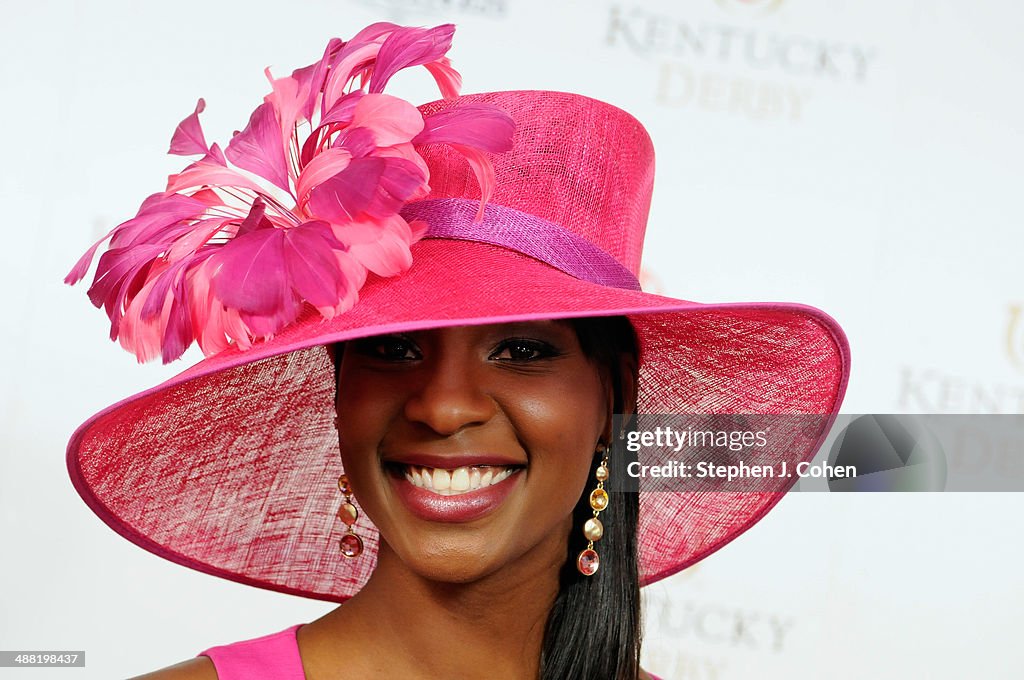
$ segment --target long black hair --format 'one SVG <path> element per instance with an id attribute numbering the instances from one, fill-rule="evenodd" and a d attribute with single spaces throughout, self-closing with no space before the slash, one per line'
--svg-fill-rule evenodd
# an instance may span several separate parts
<path id="1" fill-rule="evenodd" d="M 602 513 L 604 535 L 594 546 L 600 557 L 600 569 L 592 576 L 583 576 L 576 567 L 576 557 L 588 544 L 582 532 L 583 523 L 593 515 L 588 499 L 593 486 L 588 484 L 574 510 L 572 532 L 568 543 L 566 559 L 560 575 L 560 589 L 547 621 L 541 655 L 540 680 L 637 680 L 642 636 L 637 536 L 639 511 L 639 494 L 629 492 L 611 492 L 608 506 Z M 608 371 L 615 395 L 614 413 L 623 413 L 626 409 L 623 370 L 631 370 L 635 385 L 639 350 L 635 332 L 626 317 L 596 317 L 571 320 L 585 355 L 596 365 Z M 627 461 L 616 461 L 612 470 L 625 470 Z M 590 481 L 601 459 L 596 455 L 591 467 Z"/>

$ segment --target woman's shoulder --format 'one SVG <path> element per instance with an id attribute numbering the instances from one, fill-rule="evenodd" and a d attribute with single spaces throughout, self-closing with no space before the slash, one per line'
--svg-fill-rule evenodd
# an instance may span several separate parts
<path id="1" fill-rule="evenodd" d="M 132 678 L 131 680 L 220 680 L 214 665 L 210 658 L 205 656 L 199 656 L 163 669 Z"/>

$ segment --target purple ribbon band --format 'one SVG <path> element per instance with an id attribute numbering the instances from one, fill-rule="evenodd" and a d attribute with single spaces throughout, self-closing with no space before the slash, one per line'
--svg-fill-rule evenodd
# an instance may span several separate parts
<path id="1" fill-rule="evenodd" d="M 401 214 L 407 220 L 422 220 L 430 226 L 424 238 L 451 238 L 476 241 L 506 247 L 546 263 L 576 278 L 596 284 L 631 290 L 641 290 L 638 280 L 630 271 L 609 254 L 589 241 L 558 225 L 543 219 L 508 207 L 491 204 L 486 205 L 483 223 L 473 222 L 480 204 L 477 200 L 452 198 L 424 200 L 406 205 Z"/>

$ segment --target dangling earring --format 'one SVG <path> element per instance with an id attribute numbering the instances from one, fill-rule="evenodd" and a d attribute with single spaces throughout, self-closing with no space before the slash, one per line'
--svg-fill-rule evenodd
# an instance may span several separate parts
<path id="1" fill-rule="evenodd" d="M 338 479 L 338 488 L 345 498 L 338 511 L 338 517 L 347 527 L 347 533 L 339 540 L 340 552 L 345 558 L 353 558 L 359 556 L 364 548 L 361 538 L 354 533 L 353 526 L 358 518 L 358 510 L 352 502 L 351 488 L 346 475 L 342 474 Z"/>
<path id="2" fill-rule="evenodd" d="M 583 528 L 583 532 L 588 541 L 588 545 L 579 555 L 577 559 L 577 567 L 580 573 L 586 576 L 591 576 L 597 572 L 600 564 L 599 556 L 594 549 L 594 545 L 603 535 L 603 526 L 599 518 L 599 513 L 607 508 L 609 501 L 608 493 L 604 489 L 604 483 L 609 477 L 607 450 L 603 443 L 599 443 L 595 453 L 602 454 L 602 460 L 595 472 L 597 487 L 591 492 L 589 501 L 594 516 L 586 521 Z"/>

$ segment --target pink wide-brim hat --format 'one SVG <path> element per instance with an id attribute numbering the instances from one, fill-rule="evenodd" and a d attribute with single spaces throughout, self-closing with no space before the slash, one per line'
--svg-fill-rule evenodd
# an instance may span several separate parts
<path id="1" fill-rule="evenodd" d="M 429 165 L 431 193 L 425 200 L 407 205 L 403 214 L 429 223 L 430 233 L 412 247 L 413 265 L 391 279 L 370 275 L 354 308 L 327 321 L 311 309 L 280 334 L 245 351 L 230 346 L 166 382 L 105 409 L 78 428 L 69 443 L 67 460 L 73 483 L 85 501 L 114 530 L 153 553 L 202 572 L 267 589 L 338 602 L 360 590 L 375 566 L 379 534 L 364 515 L 354 528 L 366 545 L 360 558 L 344 559 L 336 547 L 345 529 L 336 516 L 340 498 L 336 480 L 343 471 L 334 424 L 336 384 L 329 344 L 389 332 L 523 320 L 626 315 L 641 341 L 638 413 L 836 414 L 846 389 L 850 349 L 836 321 L 815 308 L 789 303 L 701 304 L 642 292 L 636 284 L 654 176 L 654 156 L 650 138 L 638 121 L 617 107 L 571 93 L 516 91 L 463 96 L 424 105 L 423 113 L 484 101 L 509 113 L 517 124 L 512 151 L 490 155 L 496 171 L 495 191 L 481 223 L 474 222 L 481 191 L 464 157 L 442 145 L 419 149 Z M 756 490 L 733 493 L 641 493 L 639 536 L 642 583 L 667 577 L 704 558 L 746 531 L 780 500 L 795 479 L 768 479 Z M 775 456 L 791 465 L 812 458 L 822 437 L 814 436 Z"/>

